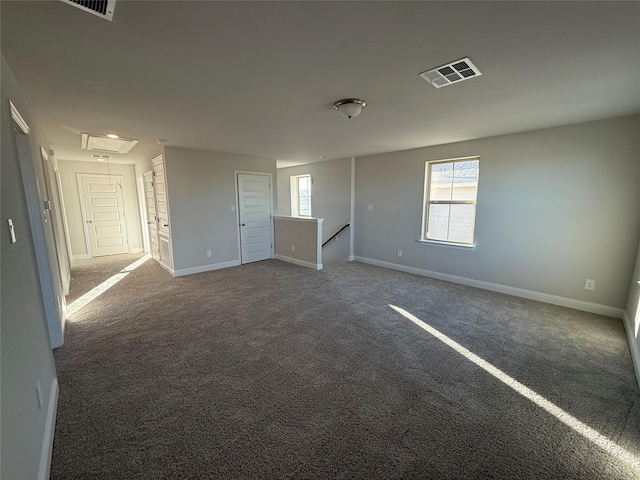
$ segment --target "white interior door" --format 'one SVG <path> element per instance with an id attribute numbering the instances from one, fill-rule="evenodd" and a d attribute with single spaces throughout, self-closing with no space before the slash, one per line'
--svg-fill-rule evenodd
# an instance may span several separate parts
<path id="1" fill-rule="evenodd" d="M 167 268 L 173 270 L 172 250 L 170 236 L 168 194 L 167 196 L 166 178 L 164 160 L 163 156 L 160 155 L 152 160 L 153 170 L 154 175 L 153 178 L 156 203 L 156 210 L 158 237 L 160 263 Z"/>
<path id="2" fill-rule="evenodd" d="M 146 224 L 148 228 L 150 243 L 150 249 L 152 256 L 156 261 L 160 262 L 159 244 L 157 226 L 156 203 L 154 191 L 153 176 L 153 171 L 148 171 L 143 174 L 144 178 L 144 187 L 146 203 Z"/>
<path id="3" fill-rule="evenodd" d="M 271 204 L 270 175 L 237 173 L 238 197 L 240 228 L 241 260 L 242 264 L 268 259 L 272 258 Z"/>
<path id="4" fill-rule="evenodd" d="M 89 252 L 92 257 L 127 253 L 129 252 L 127 231 L 122 190 L 122 180 L 121 176 L 90 175 L 78 174 L 78 180 L 85 231 Z"/>
<path id="5" fill-rule="evenodd" d="M 161 158 L 157 161 L 154 160 L 153 166 L 155 187 L 156 203 L 156 214 L 158 218 L 158 229 L 159 233 L 169 235 L 169 228 L 168 205 L 166 190 L 166 181 L 164 169 L 164 165 Z"/>

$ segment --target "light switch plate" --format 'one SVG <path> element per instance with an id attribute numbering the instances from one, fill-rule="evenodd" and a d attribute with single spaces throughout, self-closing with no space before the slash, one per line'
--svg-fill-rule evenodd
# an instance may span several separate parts
<path id="1" fill-rule="evenodd" d="M 17 242 L 16 238 L 15 233 L 14 225 L 12 219 L 8 219 L 7 222 L 8 222 L 10 235 L 11 243 L 13 244 Z"/>

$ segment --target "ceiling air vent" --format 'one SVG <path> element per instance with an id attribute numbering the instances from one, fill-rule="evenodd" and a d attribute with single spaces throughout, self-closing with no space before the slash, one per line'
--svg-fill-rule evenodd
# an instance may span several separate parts
<path id="1" fill-rule="evenodd" d="M 126 154 L 138 143 L 139 140 L 122 138 L 110 138 L 105 135 L 92 134 L 82 133 L 82 149 L 113 153 Z"/>
<path id="2" fill-rule="evenodd" d="M 116 0 L 60 0 L 63 2 L 71 5 L 110 21 L 112 21 Z"/>
<path id="3" fill-rule="evenodd" d="M 478 76 L 483 75 L 475 65 L 471 62 L 469 58 L 464 58 L 445 65 L 420 73 L 419 76 L 435 87 L 438 88 L 460 82 Z"/>

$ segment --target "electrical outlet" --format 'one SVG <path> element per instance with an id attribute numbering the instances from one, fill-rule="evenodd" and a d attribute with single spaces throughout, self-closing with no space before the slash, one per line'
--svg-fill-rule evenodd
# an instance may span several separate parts
<path id="1" fill-rule="evenodd" d="M 402 257 L 403 252 L 401 251 L 403 250 L 397 250 L 397 257 Z"/>
<path id="2" fill-rule="evenodd" d="M 211 250 L 207 250 L 207 257 L 212 257 L 212 252 Z"/>
<path id="3" fill-rule="evenodd" d="M 373 211 L 373 205 L 371 204 L 370 203 L 367 207 L 368 211 Z"/>
<path id="4" fill-rule="evenodd" d="M 584 287 L 584 289 L 593 291 L 595 288 L 596 280 L 586 279 Z"/>
<path id="5" fill-rule="evenodd" d="M 38 380 L 36 387 L 36 391 L 38 406 L 39 409 L 42 409 L 44 403 L 41 386 L 40 382 Z"/>
<path id="6" fill-rule="evenodd" d="M 294 252 L 295 252 L 295 245 L 291 245 L 291 251 Z"/>

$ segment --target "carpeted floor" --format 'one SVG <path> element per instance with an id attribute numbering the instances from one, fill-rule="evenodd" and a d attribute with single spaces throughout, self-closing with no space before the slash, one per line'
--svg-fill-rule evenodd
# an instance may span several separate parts
<path id="1" fill-rule="evenodd" d="M 54 479 L 212 478 L 417 479 L 491 478 L 512 479 L 638 479 L 640 471 L 572 429 L 389 307 L 402 307 L 638 458 L 640 454 L 640 399 L 622 323 L 614 319 L 356 263 L 341 263 L 318 272 L 274 260 L 174 279 L 151 259 L 78 313 L 68 322 L 65 345 L 55 352 L 60 392 L 51 474 Z"/>
<path id="2" fill-rule="evenodd" d="M 89 259 L 75 260 L 73 263 L 69 294 L 65 297 L 68 305 L 89 291 L 144 255 L 144 253 L 137 253 L 135 254 L 128 254 L 97 257 Z"/>

